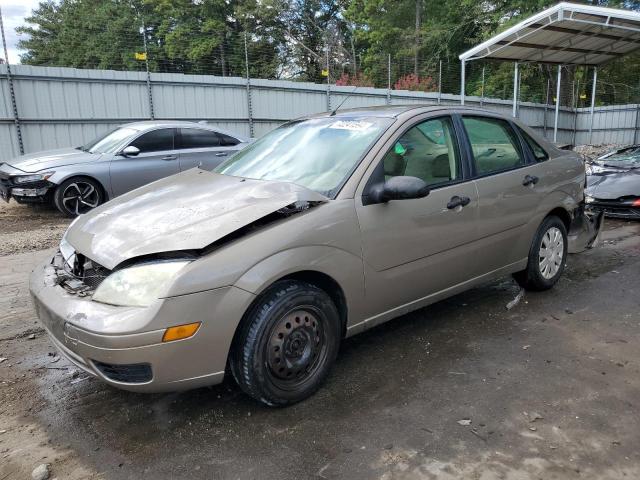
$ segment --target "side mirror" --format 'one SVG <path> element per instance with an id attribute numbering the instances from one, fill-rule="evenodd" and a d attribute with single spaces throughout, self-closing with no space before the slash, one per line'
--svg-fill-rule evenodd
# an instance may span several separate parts
<path id="1" fill-rule="evenodd" d="M 121 151 L 121 155 L 125 156 L 126 157 L 133 157 L 137 156 L 140 152 L 140 150 L 136 147 L 131 145 L 126 147 Z"/>
<path id="2" fill-rule="evenodd" d="M 427 196 L 430 192 L 428 185 L 420 178 L 409 176 L 396 176 L 391 178 L 382 184 L 377 185 L 372 188 L 369 194 L 372 203 L 385 203 L 391 200 L 401 200 L 422 198 Z"/>

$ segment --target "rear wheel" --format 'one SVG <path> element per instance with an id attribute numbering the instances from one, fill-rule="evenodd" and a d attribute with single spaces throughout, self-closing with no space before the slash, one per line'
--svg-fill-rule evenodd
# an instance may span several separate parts
<path id="1" fill-rule="evenodd" d="M 552 288 L 558 281 L 564 270 L 567 253 L 567 233 L 565 224 L 557 216 L 551 216 L 546 218 L 538 229 L 530 250 L 527 268 L 513 275 L 516 280 L 524 289 L 541 291 Z"/>
<path id="2" fill-rule="evenodd" d="M 54 205 L 65 215 L 71 217 L 86 213 L 104 202 L 104 197 L 101 186 L 93 179 L 81 177 L 75 177 L 66 180 L 58 186 L 54 194 Z"/>
<path id="3" fill-rule="evenodd" d="M 315 286 L 305 282 L 289 281 L 279 281 L 268 289 L 248 314 L 234 343 L 230 360 L 233 376 L 243 391 L 269 406 L 284 406 L 298 402 L 312 395 L 324 381 L 337 355 L 340 339 L 340 322 L 337 308 L 327 293 Z"/>

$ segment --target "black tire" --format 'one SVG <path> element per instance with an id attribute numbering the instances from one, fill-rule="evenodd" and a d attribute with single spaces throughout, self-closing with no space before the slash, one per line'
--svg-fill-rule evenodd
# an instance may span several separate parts
<path id="1" fill-rule="evenodd" d="M 61 183 L 56 189 L 53 196 L 54 204 L 58 210 L 68 217 L 74 217 L 80 214 L 86 213 L 104 202 L 104 195 L 102 187 L 97 181 L 87 177 L 73 177 Z"/>
<path id="2" fill-rule="evenodd" d="M 520 286 L 528 290 L 539 291 L 547 290 L 551 288 L 556 284 L 563 272 L 565 266 L 568 248 L 567 233 L 566 227 L 560 218 L 553 216 L 548 216 L 542 223 L 537 231 L 530 249 L 527 267 L 525 270 L 515 273 L 514 277 Z M 543 241 L 547 244 L 555 232 L 559 232 L 562 243 L 562 254 L 558 255 L 557 248 L 547 263 L 549 265 L 556 265 L 550 270 L 545 270 L 541 263 L 545 257 L 542 255 Z M 558 271 L 554 271 L 556 267 Z"/>
<path id="3" fill-rule="evenodd" d="M 328 375 L 337 355 L 341 338 L 340 317 L 337 308 L 325 291 L 309 283 L 287 280 L 277 282 L 261 295 L 245 317 L 233 344 L 230 359 L 231 371 L 237 383 L 244 392 L 268 406 L 287 406 L 303 400 L 316 392 Z"/>

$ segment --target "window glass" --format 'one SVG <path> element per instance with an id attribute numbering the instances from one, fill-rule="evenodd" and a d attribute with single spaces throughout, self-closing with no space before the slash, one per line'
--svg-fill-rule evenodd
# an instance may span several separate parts
<path id="1" fill-rule="evenodd" d="M 92 153 L 113 153 L 117 151 L 120 146 L 138 133 L 138 130 L 127 128 L 117 128 L 100 137 L 99 137 L 79 148 L 81 150 Z"/>
<path id="2" fill-rule="evenodd" d="M 520 128 L 518 129 L 533 153 L 534 157 L 537 161 L 543 161 L 548 159 L 548 155 L 546 151 L 528 134 Z"/>
<path id="3" fill-rule="evenodd" d="M 463 122 L 469 138 L 473 152 L 477 174 L 482 175 L 515 168 L 524 164 L 524 159 L 519 147 L 518 139 L 508 123 L 499 119 L 480 117 L 463 117 Z"/>
<path id="4" fill-rule="evenodd" d="M 191 128 L 184 129 L 181 129 L 181 143 L 180 148 L 184 149 L 217 147 L 221 144 L 219 135 L 214 131 Z"/>
<path id="5" fill-rule="evenodd" d="M 447 118 L 439 118 L 423 122 L 411 128 L 400 137 L 392 148 L 388 151 L 383 160 L 386 180 L 395 176 L 411 176 L 420 178 L 429 185 L 443 184 L 461 178 L 459 157 L 451 120 Z"/>
<path id="6" fill-rule="evenodd" d="M 346 181 L 370 147 L 389 126 L 394 119 L 379 117 L 349 117 L 341 115 L 337 116 L 314 118 L 290 122 L 272 131 L 240 151 L 213 171 L 218 173 L 255 179 L 275 180 L 291 182 L 332 197 Z"/>
<path id="7" fill-rule="evenodd" d="M 173 150 L 174 148 L 174 129 L 158 129 L 144 134 L 134 140 L 130 145 L 139 149 L 141 153 L 160 151 Z"/>
<path id="8" fill-rule="evenodd" d="M 218 133 L 221 143 L 222 146 L 234 146 L 236 145 L 241 142 L 235 138 L 232 137 L 221 133 Z"/>

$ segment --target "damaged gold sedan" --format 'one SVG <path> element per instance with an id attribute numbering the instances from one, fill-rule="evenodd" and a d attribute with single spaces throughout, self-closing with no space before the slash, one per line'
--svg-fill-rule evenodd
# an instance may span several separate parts
<path id="1" fill-rule="evenodd" d="M 570 246 L 593 240 L 598 221 L 588 221 L 582 213 L 585 170 L 580 157 L 546 142 L 518 122 L 486 111 L 461 108 L 397 106 L 334 112 L 287 123 L 235 155 L 213 172 L 195 169 L 156 182 L 122 196 L 73 221 L 53 259 L 32 272 L 31 289 L 39 317 L 59 350 L 73 363 L 111 385 L 138 392 L 181 390 L 219 383 L 228 369 L 245 392 L 267 405 L 287 405 L 306 398 L 319 388 L 337 357 L 341 339 L 484 282 L 512 273 L 523 287 L 538 290 L 550 289 L 561 276 Z"/>

